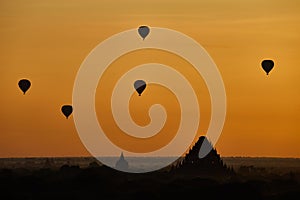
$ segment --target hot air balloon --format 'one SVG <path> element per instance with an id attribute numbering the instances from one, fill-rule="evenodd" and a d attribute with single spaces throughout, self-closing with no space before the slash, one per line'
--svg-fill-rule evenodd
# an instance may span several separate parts
<path id="1" fill-rule="evenodd" d="M 67 119 L 68 119 L 68 117 L 72 114 L 73 110 L 73 109 L 71 105 L 63 105 L 61 108 L 62 113 L 64 114 Z"/>
<path id="2" fill-rule="evenodd" d="M 263 69 L 266 73 L 268 75 L 270 71 L 271 71 L 274 66 L 274 62 L 271 60 L 263 60 L 261 64 L 261 65 Z"/>
<path id="3" fill-rule="evenodd" d="M 18 83 L 19 88 L 21 89 L 24 95 L 25 95 L 25 94 L 30 87 L 31 86 L 31 82 L 29 80 L 25 79 L 21 79 Z"/>
<path id="4" fill-rule="evenodd" d="M 150 31 L 149 27 L 145 26 L 140 26 L 138 29 L 139 36 L 140 35 L 143 39 L 144 40 L 146 38 Z"/>
<path id="5" fill-rule="evenodd" d="M 138 92 L 139 96 L 141 96 L 142 92 L 145 90 L 146 86 L 146 85 L 145 81 L 141 80 L 137 80 L 136 82 L 135 80 L 134 87 L 137 92 Z"/>

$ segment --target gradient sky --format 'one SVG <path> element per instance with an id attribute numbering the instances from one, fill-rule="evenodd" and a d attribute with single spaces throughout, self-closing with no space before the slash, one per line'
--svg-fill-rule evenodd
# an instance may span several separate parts
<path id="1" fill-rule="evenodd" d="M 247 0 L 243 1 L 237 0 L 185 0 L 154 0 L 150 1 L 132 0 L 125 1 L 105 0 L 43 0 L 14 0 L 8 1 L 0 0 L 0 89 L 1 93 L 0 104 L 0 157 L 59 156 L 74 156 L 89 155 L 78 136 L 72 117 L 66 120 L 60 111 L 62 104 L 72 104 L 72 90 L 77 71 L 88 53 L 99 43 L 114 34 L 144 25 L 174 29 L 192 37 L 204 47 L 216 63 L 223 78 L 227 95 L 227 115 L 223 131 L 216 145 L 217 150 L 221 156 L 255 156 L 300 157 L 300 56 L 300 1 L 296 0 Z M 268 77 L 260 67 L 261 61 L 266 58 L 275 60 L 275 66 Z M 17 86 L 17 81 L 22 78 L 29 78 L 33 85 L 25 96 Z M 204 113 L 209 108 L 205 106 Z M 199 136 L 203 130 L 199 130 Z"/>

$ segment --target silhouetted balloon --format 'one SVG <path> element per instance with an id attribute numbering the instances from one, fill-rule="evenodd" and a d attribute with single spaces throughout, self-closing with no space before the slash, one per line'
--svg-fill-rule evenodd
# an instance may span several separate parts
<path id="1" fill-rule="evenodd" d="M 22 90 L 24 95 L 25 95 L 26 91 L 30 88 L 31 84 L 31 82 L 29 80 L 25 79 L 21 79 L 18 83 L 19 88 Z"/>
<path id="2" fill-rule="evenodd" d="M 266 73 L 268 75 L 270 71 L 271 71 L 274 66 L 274 62 L 271 60 L 263 60 L 261 64 L 261 65 L 263 69 Z"/>
<path id="3" fill-rule="evenodd" d="M 139 95 L 140 97 L 142 93 L 145 89 L 146 87 L 146 85 L 145 81 L 141 80 L 137 80 L 136 82 L 135 80 L 134 87 L 138 93 Z"/>
<path id="4" fill-rule="evenodd" d="M 150 31 L 149 27 L 145 26 L 141 26 L 138 28 L 138 32 L 139 34 L 143 39 L 144 40 L 149 33 Z"/>
<path id="5" fill-rule="evenodd" d="M 64 114 L 67 119 L 68 119 L 68 118 L 71 114 L 73 111 L 73 109 L 71 105 L 63 105 L 61 108 L 62 113 Z"/>

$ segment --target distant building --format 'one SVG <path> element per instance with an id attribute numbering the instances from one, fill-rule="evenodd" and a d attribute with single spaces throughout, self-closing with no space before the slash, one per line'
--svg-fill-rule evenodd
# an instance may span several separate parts
<path id="1" fill-rule="evenodd" d="M 211 145 L 207 140 L 205 136 L 201 136 L 195 144 L 188 152 L 183 159 L 179 160 L 173 169 L 173 171 L 176 171 L 177 173 L 190 174 L 201 176 L 212 176 L 227 175 L 232 173 L 232 170 L 225 165 L 222 160 L 220 156 L 217 152 L 216 149 L 211 146 L 212 150 L 203 158 L 199 158 L 199 154 L 200 146 L 201 148 L 203 142 L 207 142 Z"/>
<path id="2" fill-rule="evenodd" d="M 46 158 L 46 159 L 43 166 L 45 168 L 53 168 L 55 165 L 54 160 L 51 158 Z"/>
<path id="3" fill-rule="evenodd" d="M 124 152 L 122 152 L 119 159 L 116 163 L 115 168 L 116 166 L 116 169 L 123 171 L 127 171 L 129 167 L 128 163 L 125 159 L 123 153 Z"/>

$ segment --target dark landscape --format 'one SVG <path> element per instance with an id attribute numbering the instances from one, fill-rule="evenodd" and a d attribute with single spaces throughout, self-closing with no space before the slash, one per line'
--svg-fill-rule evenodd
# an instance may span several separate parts
<path id="1" fill-rule="evenodd" d="M 62 157 L 48 158 L 4 158 L 0 159 L 0 168 L 1 199 L 121 199 L 183 199 L 187 198 L 234 199 L 298 199 L 300 195 L 300 159 L 292 158 L 258 158 L 236 157 L 221 157 L 214 148 L 203 160 L 197 157 L 200 146 L 203 141 L 203 136 L 198 141 L 191 149 L 186 156 L 180 159 L 172 165 L 157 171 L 145 173 L 126 173 L 107 167 L 92 157 L 74 157 L 66 158 Z"/>

